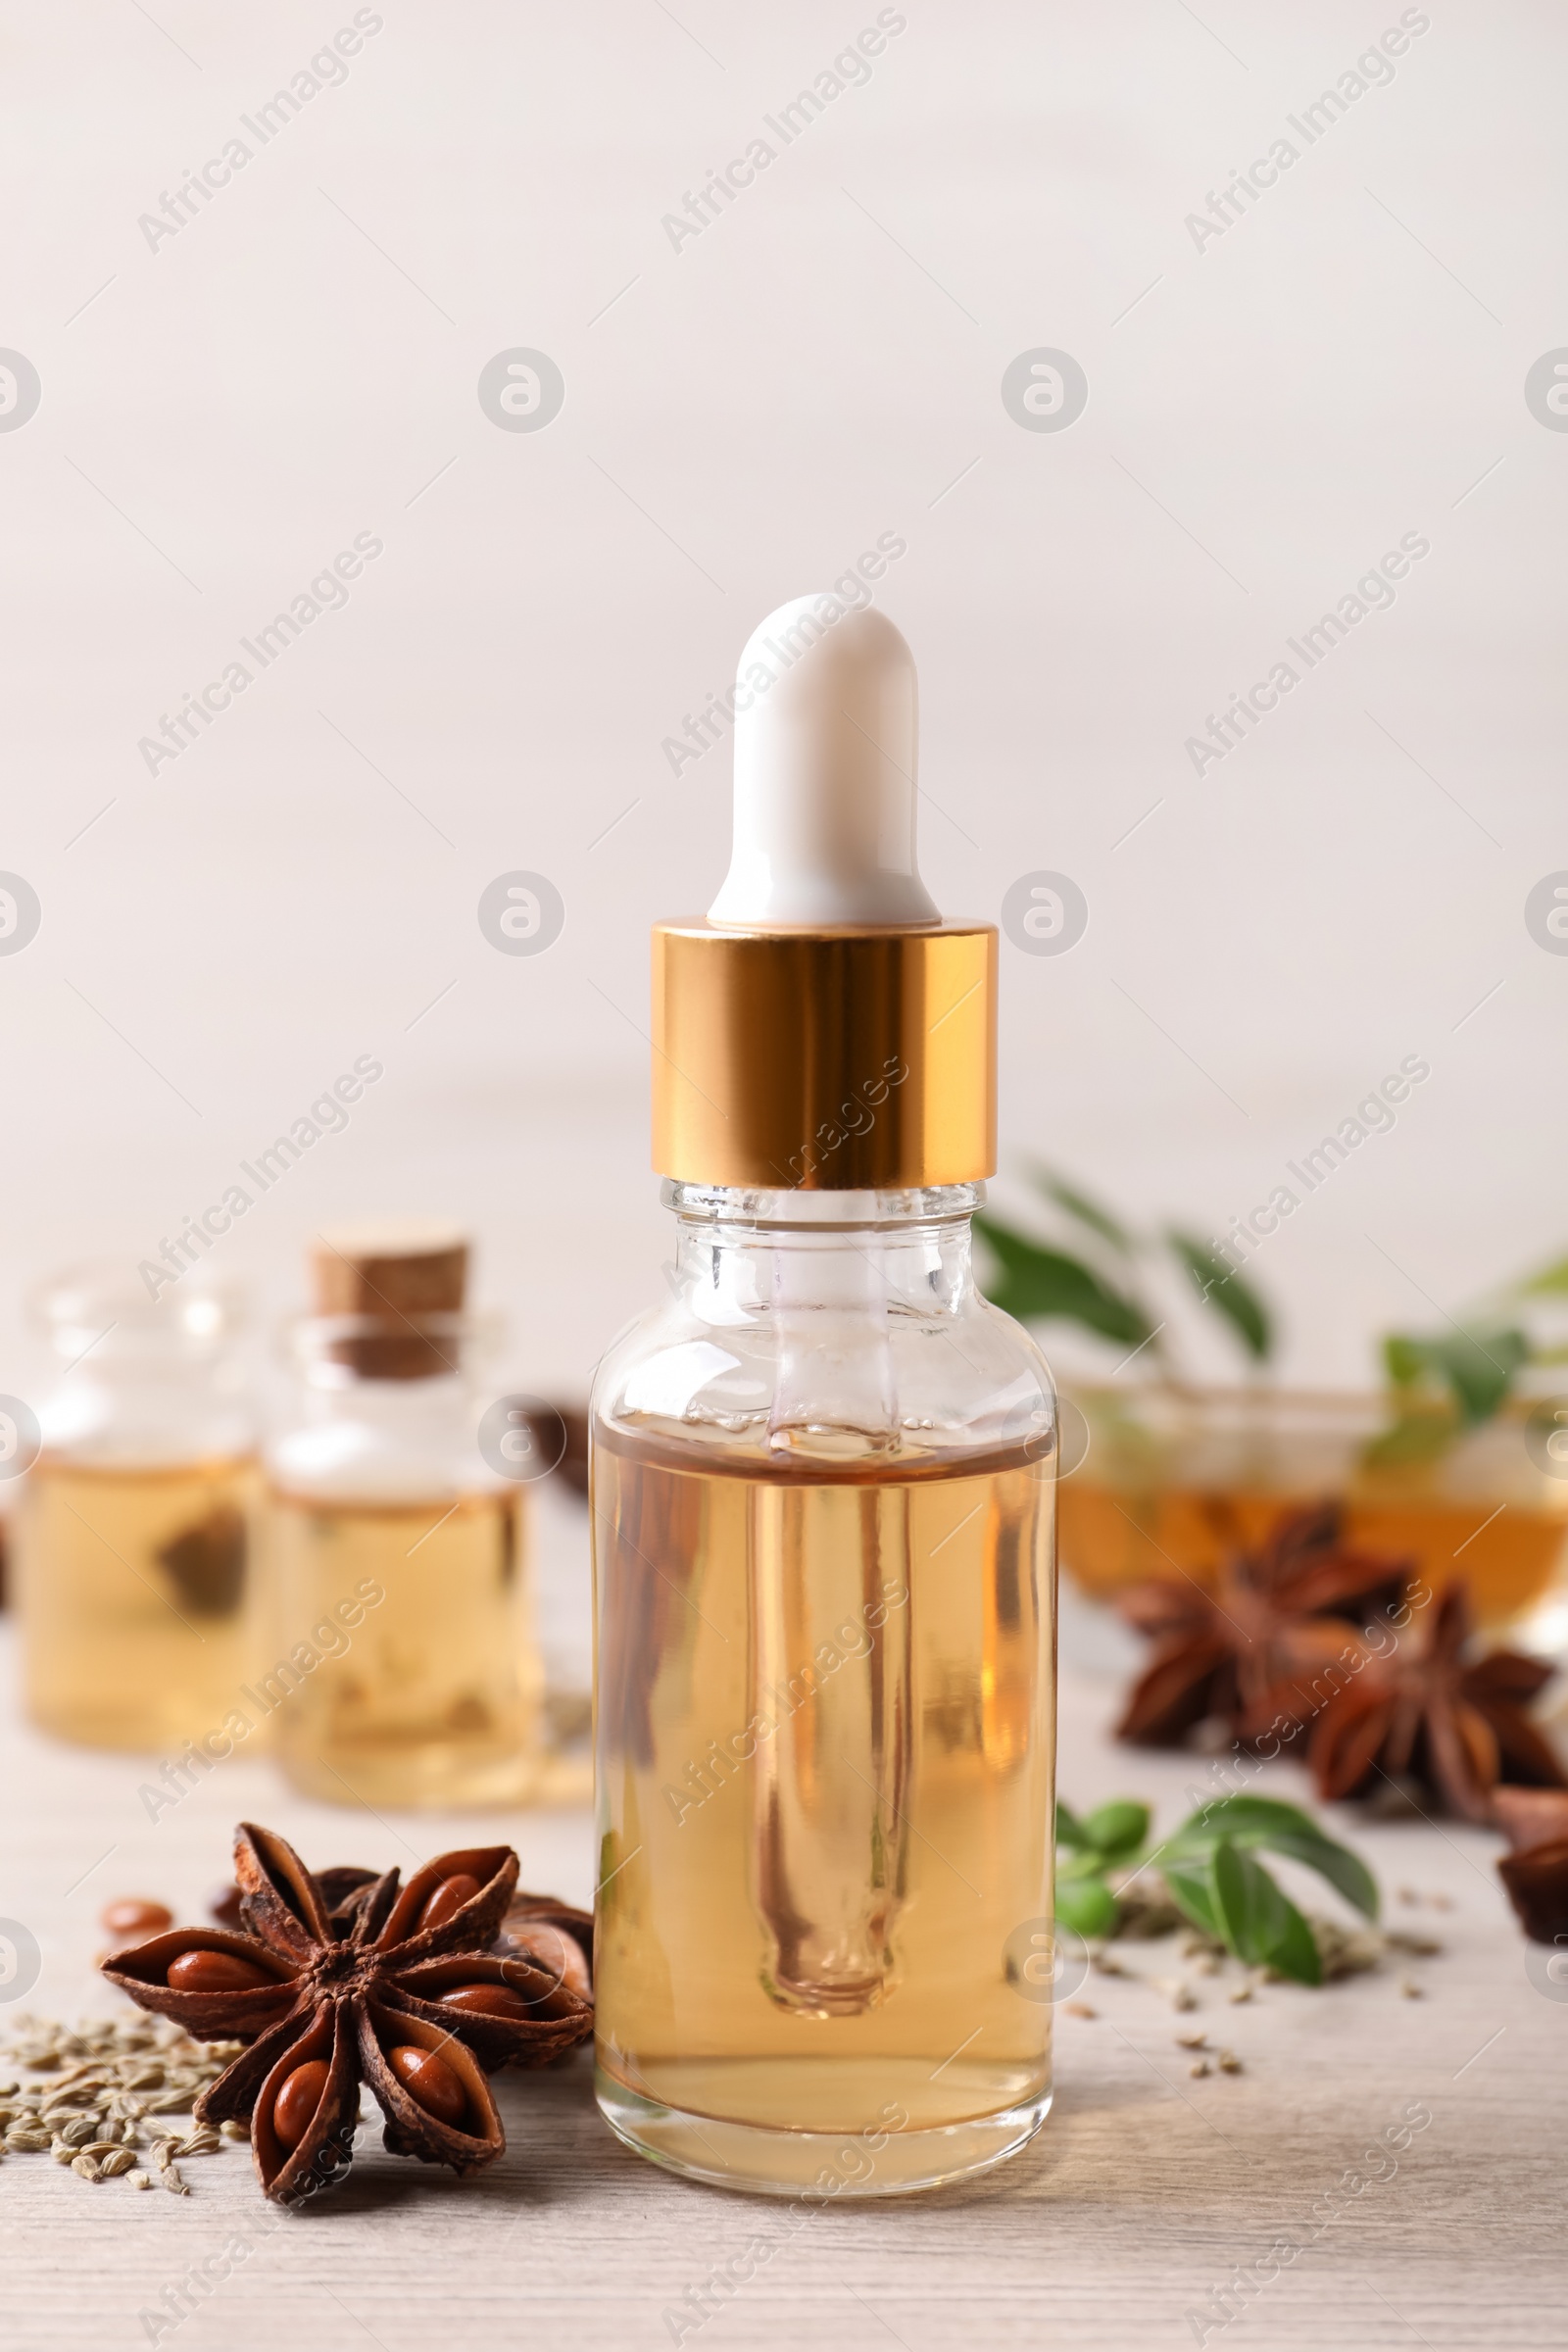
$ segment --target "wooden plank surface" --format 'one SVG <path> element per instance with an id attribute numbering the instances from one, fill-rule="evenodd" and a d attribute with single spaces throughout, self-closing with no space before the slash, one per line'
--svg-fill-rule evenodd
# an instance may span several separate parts
<path id="1" fill-rule="evenodd" d="M 1496 1840 L 1451 1825 L 1370 1825 L 1341 1817 L 1385 1885 L 1446 1897 L 1451 1909 L 1390 1904 L 1390 1923 L 1439 1937 L 1445 1950 L 1316 1993 L 1281 1985 L 1232 2006 L 1225 1979 L 1192 1978 L 1200 2008 L 1181 2016 L 1143 1979 L 1093 1978 L 1082 1992 L 1097 2016 L 1059 2018 L 1057 2109 L 1031 2150 L 968 2187 L 883 2205 L 830 2206 L 793 2221 L 784 2207 L 670 2180 L 619 2147 L 596 2116 L 586 2063 L 501 2087 L 510 2149 L 492 2172 L 467 2184 L 384 2156 L 368 2124 L 349 2186 L 301 2216 L 277 2216 L 259 2199 L 243 2146 L 189 2164 L 190 2199 L 87 2184 L 43 2157 L 0 2161 L 5 2342 L 24 2352 L 94 2352 L 155 2340 L 142 2317 L 209 2256 L 232 2267 L 179 2326 L 155 2337 L 185 2352 L 507 2347 L 1172 2347 L 1203 2340 L 1242 2352 L 1330 2352 L 1402 2346 L 1559 2348 L 1568 2334 L 1564 2141 L 1568 2005 L 1537 1990 L 1491 1868 Z M 147 1766 L 46 1743 L 16 1724 L 7 1654 L 0 1703 L 0 1910 L 38 1936 L 43 1974 L 23 2007 L 62 2017 L 116 2007 L 91 1975 L 97 1909 L 113 1893 L 155 1893 L 191 1918 L 223 1868 L 232 1821 L 248 1814 L 283 1830 L 314 1863 L 413 1861 L 497 1825 L 497 1816 L 380 1818 L 308 1804 L 281 1793 L 266 1761 L 229 1761 L 154 1824 L 137 1798 Z M 1180 1816 L 1201 1760 L 1129 1754 L 1103 1739 L 1112 1687 L 1080 1674 L 1063 1686 L 1062 1791 L 1079 1806 L 1121 1791 L 1156 1796 L 1164 1827 Z M 523 1855 L 523 1883 L 587 1899 L 592 1850 L 586 1814 L 500 1817 Z M 1199 2029 L 1236 2049 L 1246 2072 L 1193 2081 L 1176 2034 Z M 1170 1944 L 1123 1947 L 1129 1966 L 1152 1977 L 1180 1967 Z M 1431 2115 L 1406 2147 L 1368 2161 L 1414 2107 Z M 1216 2294 L 1256 2264 L 1251 2284 L 1225 2325 Z M 1281 1765 L 1256 1785 L 1299 1797 L 1299 1779 Z M 752 2275 L 703 2297 L 703 2282 L 725 2264 Z"/>

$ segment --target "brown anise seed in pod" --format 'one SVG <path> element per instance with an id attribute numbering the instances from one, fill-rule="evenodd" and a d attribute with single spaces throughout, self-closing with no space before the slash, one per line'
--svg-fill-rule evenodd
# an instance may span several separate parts
<path id="1" fill-rule="evenodd" d="M 583 1999 L 591 1998 L 591 1983 L 587 1961 L 580 1946 L 574 1938 L 546 1921 L 527 1924 L 512 1932 L 514 1941 L 561 1984 Z"/>
<path id="2" fill-rule="evenodd" d="M 173 1988 L 189 1992 L 212 1993 L 244 1990 L 265 1986 L 273 1982 L 268 1972 L 234 1954 L 221 1951 L 197 1948 L 181 1954 L 171 1962 L 167 1974 L 167 1982 Z"/>
<path id="3" fill-rule="evenodd" d="M 263 2192 L 277 2205 L 296 2205 L 347 2172 L 364 2085 L 368 2086 L 387 2119 L 383 2144 L 395 2155 L 447 2165 L 466 2177 L 502 2154 L 507 2138 L 485 2077 L 499 2066 L 543 2067 L 592 2032 L 592 2003 L 564 1991 L 502 1931 L 503 1920 L 561 1927 L 587 1941 L 589 1917 L 544 1894 L 515 1895 L 517 1858 L 501 1845 L 450 1850 L 432 1858 L 404 1888 L 395 1869 L 382 1874 L 337 1867 L 312 1874 L 285 1840 L 254 1824 L 240 1824 L 235 1836 L 235 1876 L 243 1900 L 242 1928 L 230 1934 L 174 1929 L 105 1964 L 106 1978 L 138 2004 L 197 2036 L 220 2035 L 195 2111 L 198 2129 L 254 2130 L 249 2134 Z M 261 1973 L 247 1990 L 190 1990 L 167 1981 L 172 1963 L 197 1952 L 227 1954 Z M 291 2076 L 317 2061 L 327 2068 L 299 2142 L 288 2148 L 273 2119 Z M 443 1989 L 487 1983 L 517 1990 L 528 2015 L 503 2018 L 437 2004 Z M 458 1908 L 443 1924 L 421 1932 L 416 1923 L 434 1895 L 455 1881 L 472 1881 L 447 1892 Z M 293 2130 L 292 2108 L 310 2103 L 298 2089 L 283 2107 L 283 2124 Z M 163 2186 L 183 2189 L 172 2164 L 158 2170 Z M 108 2137 L 97 2117 L 86 2120 L 89 2134 Z"/>
<path id="4" fill-rule="evenodd" d="M 444 1925 L 467 1902 L 480 1892 L 479 1882 L 469 1874 L 460 1873 L 444 1880 L 434 1888 L 421 1907 L 416 1933 L 423 1933 Z"/>
<path id="5" fill-rule="evenodd" d="M 417 2105 L 441 2123 L 457 2129 L 463 2122 L 468 2105 L 466 2089 L 455 2070 L 434 2053 L 415 2045 L 399 2045 L 387 2051 L 388 2066 Z"/>
<path id="6" fill-rule="evenodd" d="M 530 2005 L 522 1996 L 505 1986 L 485 1984 L 456 1986 L 438 1995 L 441 2005 L 469 2013 L 521 2022 L 531 2022 L 537 2014 L 537 2004 Z"/>
<path id="7" fill-rule="evenodd" d="M 299 2145 L 317 2113 L 328 2080 L 329 2066 L 325 2060 L 314 2059 L 303 2063 L 287 2076 L 277 2094 L 273 2108 L 272 2124 L 278 2139 L 291 2151 Z"/>
<path id="8" fill-rule="evenodd" d="M 147 1937 L 166 1931 L 173 1925 L 173 1916 L 167 1906 L 152 1899 L 126 1897 L 113 1900 L 106 1904 L 100 1915 L 100 1925 L 109 1935 L 127 1939 Z"/>

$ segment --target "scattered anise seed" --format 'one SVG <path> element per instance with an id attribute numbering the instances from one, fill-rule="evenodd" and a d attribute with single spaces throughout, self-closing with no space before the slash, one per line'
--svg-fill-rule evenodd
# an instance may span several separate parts
<path id="1" fill-rule="evenodd" d="M 1327 1984 L 1352 1974 L 1365 1972 L 1376 1968 L 1384 1952 L 1384 1938 L 1375 1931 L 1359 1928 L 1348 1928 L 1323 1915 L 1308 1912 L 1306 1920 L 1320 1958 L 1323 1982 Z"/>
<path id="2" fill-rule="evenodd" d="M 1407 1976 L 1399 1980 L 1397 1988 L 1400 1995 L 1407 1999 L 1418 1999 L 1424 1997 L 1423 1988 L 1411 1978 Z"/>
<path id="3" fill-rule="evenodd" d="M 1191 2050 L 1200 2050 L 1205 2047 L 1207 2040 L 1207 2034 L 1200 2032 L 1177 2034 L 1176 2039 L 1178 2046 Z"/>
<path id="4" fill-rule="evenodd" d="M 1189 2067 L 1189 2075 L 1194 2078 L 1201 2078 L 1209 2076 L 1211 2069 L 1206 2058 L 1200 2058 L 1194 2061 Z"/>
<path id="5" fill-rule="evenodd" d="M 152 1898 L 121 1897 L 109 1901 L 100 1913 L 99 1923 L 105 1932 L 121 1940 L 141 1939 L 173 1926 L 173 1915 L 167 1906 Z"/>
<path id="6" fill-rule="evenodd" d="M 1242 2061 L 1230 2049 L 1222 2049 L 1219 2053 L 1216 2062 L 1220 2070 L 1227 2074 L 1239 2074 L 1244 2071 Z"/>
<path id="7" fill-rule="evenodd" d="M 93 2020 L 74 2031 L 65 2026 L 24 2017 L 15 2022 L 24 2040 L 6 2055 L 34 2065 L 41 2059 L 59 2071 L 54 2079 L 27 2092 L 25 2099 L 0 2108 L 9 2152 L 54 2155 L 64 2168 L 74 2169 L 74 2157 L 85 2152 L 97 2169 L 97 2179 L 128 2178 L 140 2170 L 134 2150 L 146 2102 L 128 2095 L 122 2086 L 147 2065 L 149 2049 L 163 2050 L 171 2082 L 179 2086 L 167 2104 L 187 2111 L 197 2091 L 222 2073 L 224 2050 L 198 2047 L 173 2027 L 142 2020 Z M 230 2057 L 240 2045 L 227 2044 Z"/>
<path id="8" fill-rule="evenodd" d="M 1253 1998 L 1254 1988 L 1250 1983 L 1233 1987 L 1228 1993 L 1227 1998 L 1232 2005 L 1249 2002 Z"/>
<path id="9" fill-rule="evenodd" d="M 1095 2020 L 1099 2013 L 1089 2004 L 1079 2001 L 1069 2001 L 1063 2005 L 1065 2014 L 1086 2020 Z"/>

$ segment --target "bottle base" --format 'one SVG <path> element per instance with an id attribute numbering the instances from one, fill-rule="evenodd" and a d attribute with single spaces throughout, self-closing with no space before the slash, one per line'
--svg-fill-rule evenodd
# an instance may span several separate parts
<path id="1" fill-rule="evenodd" d="M 793 2198 L 809 2193 L 824 2201 L 896 2196 L 939 2187 L 991 2169 L 1023 2148 L 1043 2126 L 1053 2104 L 1050 2088 L 1004 2110 L 938 2127 L 833 2132 L 745 2125 L 682 2110 L 639 2094 L 599 2065 L 595 2076 L 598 2104 L 611 2128 L 625 2144 L 652 2162 L 684 2177 L 748 2193 Z"/>

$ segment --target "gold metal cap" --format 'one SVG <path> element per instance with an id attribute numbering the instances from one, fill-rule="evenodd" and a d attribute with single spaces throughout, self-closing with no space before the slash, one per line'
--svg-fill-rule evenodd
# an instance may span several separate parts
<path id="1" fill-rule="evenodd" d="M 975 1181 L 995 1173 L 996 1152 L 997 932 L 993 925 L 948 922 L 905 930 L 849 927 L 794 932 L 719 928 L 698 919 L 655 925 L 653 937 L 653 1162 L 657 1172 L 678 1181 L 751 1189 L 895 1190 Z"/>

